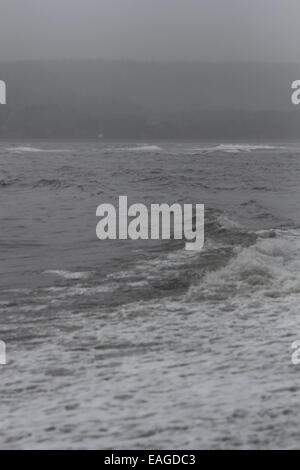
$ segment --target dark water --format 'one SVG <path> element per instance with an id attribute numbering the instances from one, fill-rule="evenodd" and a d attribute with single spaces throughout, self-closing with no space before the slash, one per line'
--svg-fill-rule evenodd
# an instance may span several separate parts
<path id="1" fill-rule="evenodd" d="M 0 439 L 1 448 L 139 448 L 147 449 L 230 448 L 299 448 L 300 368 L 291 364 L 291 343 L 300 338 L 299 308 L 300 292 L 300 210 L 300 145 L 232 146 L 197 143 L 128 144 L 96 142 L 32 143 L 2 143 L 0 147 L 0 274 L 1 292 L 0 297 L 1 339 L 7 343 L 7 366 L 1 366 Z M 129 203 L 205 203 L 205 249 L 200 253 L 186 252 L 182 241 L 98 241 L 95 234 L 97 205 L 106 202 L 117 204 L 119 195 L 128 195 Z"/>

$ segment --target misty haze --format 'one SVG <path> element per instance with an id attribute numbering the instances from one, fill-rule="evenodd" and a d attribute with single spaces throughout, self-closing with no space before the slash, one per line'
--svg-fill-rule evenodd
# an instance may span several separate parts
<path id="1" fill-rule="evenodd" d="M 149 138 L 254 139 L 297 139 L 299 134 L 300 116 L 299 109 L 291 104 L 291 87 L 294 77 L 300 76 L 300 65 L 272 65 L 260 63 L 171 63 L 116 61 L 83 61 L 6 63 L 0 64 L 1 76 L 8 85 L 8 106 L 0 108 L 0 135 L 4 138 L 96 138 L 100 133 L 106 138 L 122 138 L 145 139 Z"/>

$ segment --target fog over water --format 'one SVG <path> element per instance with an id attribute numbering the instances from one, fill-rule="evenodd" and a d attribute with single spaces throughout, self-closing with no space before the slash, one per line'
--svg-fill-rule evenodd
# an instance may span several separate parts
<path id="1" fill-rule="evenodd" d="M 298 0 L 229 0 L 84 0 L 13 0 L 2 0 L 0 16 L 0 60 L 76 58 L 95 58 L 149 60 L 257 60 L 282 62 L 299 61 L 300 22 L 300 5 Z"/>

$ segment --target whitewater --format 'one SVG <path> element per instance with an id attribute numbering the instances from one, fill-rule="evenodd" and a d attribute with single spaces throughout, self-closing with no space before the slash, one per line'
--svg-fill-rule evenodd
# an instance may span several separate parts
<path id="1" fill-rule="evenodd" d="M 186 142 L 106 142 L 102 140 L 79 142 L 9 142 L 0 144 L 1 229 L 0 234 L 0 339 L 7 343 L 7 364 L 1 371 L 0 443 L 2 448 L 13 449 L 45 448 L 166 449 L 248 449 L 299 448 L 299 367 L 291 363 L 291 343 L 300 339 L 299 316 L 300 286 L 300 226 L 299 203 L 300 145 L 293 143 L 256 142 L 252 143 Z M 102 203 L 117 204 L 119 194 L 127 194 L 129 203 L 203 203 L 205 207 L 205 244 L 201 253 L 185 251 L 183 240 L 97 240 L 95 208 Z"/>

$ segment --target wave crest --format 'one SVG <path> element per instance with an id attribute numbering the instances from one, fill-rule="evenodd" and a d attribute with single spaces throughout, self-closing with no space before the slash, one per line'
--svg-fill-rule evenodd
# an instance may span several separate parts
<path id="1" fill-rule="evenodd" d="M 213 152 L 238 153 L 249 153 L 254 151 L 275 150 L 281 149 L 282 147 L 267 145 L 261 145 L 239 144 L 219 144 L 219 145 L 211 147 L 207 147 L 197 148 L 193 149 L 196 151 L 208 153 Z"/>
<path id="2" fill-rule="evenodd" d="M 234 256 L 225 267 L 220 268 L 219 270 L 207 273 L 202 280 L 198 284 L 191 286 L 187 294 L 187 300 L 193 301 L 196 300 L 225 300 L 232 298 L 247 299 L 253 296 L 260 297 L 283 297 L 289 294 L 300 294 L 300 281 L 298 273 L 300 268 L 300 259 L 299 255 L 300 243 L 300 233 L 290 232 L 283 233 L 278 231 L 276 238 L 258 238 L 255 244 L 247 248 L 239 246 L 234 251 Z"/>
<path id="3" fill-rule="evenodd" d="M 67 153 L 70 151 L 66 149 L 47 149 L 37 148 L 31 147 L 21 146 L 19 147 L 14 147 L 6 148 L 6 152 L 7 151 L 14 153 Z"/>

